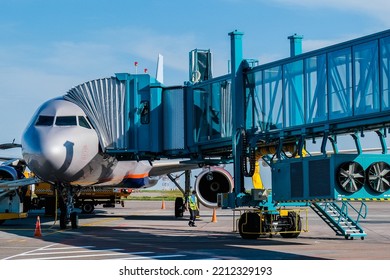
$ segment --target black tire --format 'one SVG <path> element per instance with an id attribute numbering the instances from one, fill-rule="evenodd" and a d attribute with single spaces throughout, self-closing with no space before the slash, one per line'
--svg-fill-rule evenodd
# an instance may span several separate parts
<path id="1" fill-rule="evenodd" d="M 300 234 L 302 228 L 302 224 L 301 220 L 300 215 L 295 212 L 292 211 L 288 213 L 288 216 L 290 220 L 291 225 L 290 226 L 285 228 L 284 231 L 298 231 L 296 232 L 280 232 L 280 235 L 284 238 L 297 238 Z"/>
<path id="2" fill-rule="evenodd" d="M 184 209 L 184 201 L 182 197 L 177 197 L 175 200 L 175 216 L 176 218 L 181 217 L 183 217 Z"/>
<path id="3" fill-rule="evenodd" d="M 81 209 L 82 209 L 82 213 L 89 214 L 91 214 L 94 210 L 94 204 L 92 203 L 87 203 L 89 202 L 82 204 Z"/>
<path id="4" fill-rule="evenodd" d="M 71 224 L 72 229 L 77 229 L 79 227 L 79 223 L 78 214 L 77 212 L 73 212 L 70 214 L 70 218 Z"/>
<path id="5" fill-rule="evenodd" d="M 253 212 L 247 212 L 243 214 L 242 214 L 239 220 L 239 224 L 238 224 L 240 236 L 244 239 L 255 239 L 259 238 L 260 234 L 260 217 L 257 213 Z"/>
<path id="6" fill-rule="evenodd" d="M 0 220 L 0 225 L 2 225 L 5 221 L 6 220 Z"/>
<path id="7" fill-rule="evenodd" d="M 61 212 L 60 215 L 60 229 L 66 229 L 67 225 L 67 221 L 66 214 L 63 212 Z"/>

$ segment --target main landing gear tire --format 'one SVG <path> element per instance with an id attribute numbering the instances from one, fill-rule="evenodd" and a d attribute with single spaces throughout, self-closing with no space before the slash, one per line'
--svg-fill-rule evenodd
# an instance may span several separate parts
<path id="1" fill-rule="evenodd" d="M 66 229 L 67 224 L 67 220 L 66 215 L 64 212 L 61 212 L 60 215 L 60 229 Z"/>
<path id="2" fill-rule="evenodd" d="M 79 227 L 79 223 L 78 214 L 76 212 L 72 212 L 70 215 L 70 217 L 71 225 L 72 229 L 77 229 Z"/>
<path id="3" fill-rule="evenodd" d="M 245 212 L 247 213 L 242 214 L 239 220 L 238 224 L 240 236 L 244 239 L 256 239 L 260 237 L 260 217 L 257 213 L 251 212 Z"/>
<path id="4" fill-rule="evenodd" d="M 182 197 L 177 197 L 175 200 L 175 216 L 176 218 L 181 217 L 183 217 L 184 209 L 184 202 Z"/>

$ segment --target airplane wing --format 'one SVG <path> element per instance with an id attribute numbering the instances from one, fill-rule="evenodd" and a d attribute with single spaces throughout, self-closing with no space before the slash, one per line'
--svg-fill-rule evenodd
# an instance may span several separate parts
<path id="1" fill-rule="evenodd" d="M 165 175 L 170 173 L 181 172 L 187 170 L 191 170 L 200 168 L 198 164 L 184 164 L 177 161 L 166 161 L 162 162 L 158 162 L 154 163 L 152 168 L 149 172 L 149 176 L 153 177 L 156 176 L 160 176 Z"/>
<path id="2" fill-rule="evenodd" d="M 21 144 L 18 144 L 13 142 L 11 143 L 6 143 L 0 144 L 0 149 L 3 150 L 15 148 L 19 148 L 22 147 Z"/>

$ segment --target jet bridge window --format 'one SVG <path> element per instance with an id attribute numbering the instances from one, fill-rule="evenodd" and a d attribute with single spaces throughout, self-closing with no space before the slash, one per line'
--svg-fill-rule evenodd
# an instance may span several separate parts
<path id="1" fill-rule="evenodd" d="M 77 126 L 77 123 L 76 116 L 59 116 L 61 117 L 57 117 L 55 123 L 58 126 Z"/>
<path id="2" fill-rule="evenodd" d="M 40 115 L 37 120 L 35 124 L 37 126 L 52 126 L 54 122 L 54 116 L 50 116 Z"/>

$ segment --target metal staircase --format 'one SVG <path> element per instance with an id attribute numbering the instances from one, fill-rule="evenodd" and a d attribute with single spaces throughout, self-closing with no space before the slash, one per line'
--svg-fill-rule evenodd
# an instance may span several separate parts
<path id="1" fill-rule="evenodd" d="M 311 204 L 311 207 L 316 214 L 328 225 L 335 231 L 337 236 L 343 236 L 347 239 L 361 238 L 363 240 L 366 235 L 367 235 L 359 224 L 359 218 L 366 218 L 367 214 L 367 205 L 361 201 L 360 209 L 355 208 L 353 205 L 346 201 L 342 201 L 340 206 L 335 202 L 316 202 Z M 349 213 L 349 209 L 353 210 L 357 215 L 356 221 L 350 217 Z"/>

